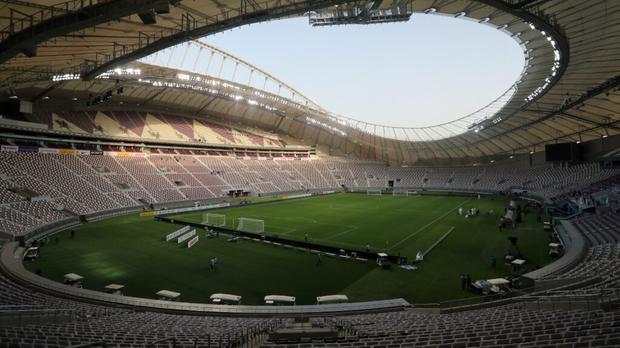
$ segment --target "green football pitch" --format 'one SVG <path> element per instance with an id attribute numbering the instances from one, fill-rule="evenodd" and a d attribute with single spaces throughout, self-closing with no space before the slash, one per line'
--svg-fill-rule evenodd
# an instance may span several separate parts
<path id="1" fill-rule="evenodd" d="M 264 220 L 265 234 L 300 240 L 307 235 L 310 242 L 363 250 L 368 246 L 373 251 L 405 256 L 413 260 L 417 252 L 425 250 L 454 226 L 454 231 L 426 257 L 416 270 L 406 270 L 396 267 L 381 269 L 371 260 L 363 262 L 323 256 L 319 265 L 317 255 L 309 252 L 242 239 L 235 243 L 227 242 L 228 236 L 222 234 L 217 238 L 206 239 L 204 231 L 199 231 L 200 240 L 192 249 L 161 239 L 167 234 L 179 229 L 180 225 L 154 221 L 153 217 L 125 216 L 86 224 L 75 228 L 75 238 L 70 238 L 70 231 L 64 231 L 52 237 L 49 243 L 43 247 L 39 259 L 26 265 L 31 271 L 40 270 L 43 276 L 61 282 L 64 274 L 72 272 L 85 276 L 84 287 L 101 291 L 106 284 L 115 283 L 125 284 L 125 295 L 154 298 L 157 291 L 164 289 L 180 292 L 182 301 L 209 303 L 209 294 L 218 292 L 242 295 L 244 304 L 260 304 L 266 294 L 296 295 L 298 304 L 313 304 L 317 295 L 346 294 L 352 302 L 401 297 L 413 303 L 437 302 L 475 296 L 461 289 L 459 274 L 468 274 L 475 280 L 511 275 L 511 268 L 501 261 L 511 247 L 507 237 L 514 235 L 530 269 L 550 262 L 547 244 L 550 237 L 532 212 L 517 228 L 498 231 L 497 222 L 509 198 L 503 197 L 418 196 L 412 197 L 370 196 L 362 194 L 337 194 L 333 195 L 228 208 L 211 212 L 226 215 L 227 225 L 241 217 Z M 480 209 L 481 215 L 469 218 L 457 214 L 458 207 Z M 202 222 L 204 211 L 174 217 L 180 220 Z M 215 256 L 220 260 L 216 270 L 210 270 L 209 260 Z M 490 259 L 494 255 L 498 260 L 496 268 L 491 268 Z"/>

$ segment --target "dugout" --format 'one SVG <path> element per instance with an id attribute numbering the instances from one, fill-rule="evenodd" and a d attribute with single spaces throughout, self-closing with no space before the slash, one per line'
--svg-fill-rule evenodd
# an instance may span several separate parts
<path id="1" fill-rule="evenodd" d="M 278 295 L 268 295 L 264 297 L 264 301 L 265 305 L 271 305 L 275 306 L 282 305 L 296 305 L 296 298 L 292 296 Z"/>
<path id="2" fill-rule="evenodd" d="M 345 295 L 327 295 L 323 296 L 319 296 L 315 299 L 317 299 L 317 303 L 318 305 L 325 304 L 333 304 L 344 303 L 348 302 L 348 297 Z"/>
<path id="3" fill-rule="evenodd" d="M 215 304 L 237 305 L 241 303 L 241 301 L 242 297 L 238 295 L 219 293 L 215 293 L 210 296 L 210 300 Z"/>

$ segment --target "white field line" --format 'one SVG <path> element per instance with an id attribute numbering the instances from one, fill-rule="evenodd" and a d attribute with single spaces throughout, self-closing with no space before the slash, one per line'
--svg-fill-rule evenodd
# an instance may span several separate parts
<path id="1" fill-rule="evenodd" d="M 286 235 L 294 232 L 298 230 L 296 229 L 291 229 L 285 232 L 277 234 L 279 235 Z"/>
<path id="2" fill-rule="evenodd" d="M 396 243 L 386 250 L 391 250 L 402 243 L 423 231 L 432 225 L 436 222 L 442 219 L 446 216 L 465 204 L 472 200 L 473 199 L 468 199 L 439 217 L 430 222 L 401 240 Z"/>
<path id="3" fill-rule="evenodd" d="M 327 241 L 358 229 L 360 228 L 357 226 L 349 226 L 327 223 L 321 223 L 314 219 L 302 217 L 293 217 L 271 216 L 263 214 L 259 215 L 255 215 L 254 218 L 270 219 L 275 220 L 295 221 L 304 220 L 309 221 L 314 224 L 331 226 L 338 227 L 347 227 L 348 229 L 331 236 L 324 238 L 318 239 L 318 241 Z M 265 231 L 267 233 L 282 235 L 287 235 L 297 231 L 297 229 L 291 229 L 284 232 L 278 233 L 277 232 Z M 271 226 L 285 227 L 281 225 L 272 223 Z M 347 245 L 351 246 L 354 244 L 349 244 Z M 358 248 L 360 246 L 354 245 Z M 342 243 L 338 242 L 341 244 L 346 244 Z"/>
<path id="4" fill-rule="evenodd" d="M 328 237 L 323 239 L 324 240 L 330 240 L 345 234 L 353 231 L 359 229 L 359 227 L 355 226 L 352 227 L 350 226 L 343 226 L 346 227 L 350 227 L 349 229 L 346 230 Z"/>

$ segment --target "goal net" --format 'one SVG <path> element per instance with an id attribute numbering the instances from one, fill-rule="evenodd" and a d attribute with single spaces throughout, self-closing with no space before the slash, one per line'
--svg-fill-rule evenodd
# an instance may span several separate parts
<path id="1" fill-rule="evenodd" d="M 393 192 L 393 196 L 418 196 L 419 194 L 420 193 L 416 190 L 404 189 L 400 189 L 402 190 L 394 190 Z"/>
<path id="2" fill-rule="evenodd" d="M 264 220 L 248 218 L 244 218 L 242 217 L 237 219 L 237 225 L 236 229 L 240 231 L 250 232 L 257 233 L 263 233 L 264 231 Z"/>
<path id="3" fill-rule="evenodd" d="M 380 189 L 368 189 L 367 191 L 367 195 L 381 196 L 382 194 L 382 190 Z"/>
<path id="4" fill-rule="evenodd" d="M 203 219 L 202 223 L 205 224 L 215 226 L 225 226 L 226 224 L 226 216 L 222 214 L 205 213 L 207 214 L 203 214 Z"/>

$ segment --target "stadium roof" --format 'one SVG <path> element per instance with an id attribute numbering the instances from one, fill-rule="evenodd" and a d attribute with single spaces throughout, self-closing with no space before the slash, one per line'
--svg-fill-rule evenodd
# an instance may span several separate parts
<path id="1" fill-rule="evenodd" d="M 620 48 L 620 2 L 604 0 L 567 1 L 557 0 L 464 0 L 366 1 L 208 1 L 109 1 L 73 1 L 49 7 L 54 1 L 7 1 L 1 9 L 0 75 L 2 92 L 41 103 L 43 98 L 79 98 L 74 108 L 81 108 L 89 97 L 123 86 L 123 108 L 133 104 L 145 108 L 164 108 L 202 117 L 214 117 L 247 124 L 286 134 L 312 144 L 322 144 L 342 153 L 399 163 L 443 159 L 449 160 L 510 155 L 540 150 L 546 142 L 585 141 L 618 134 L 620 130 L 619 102 L 620 62 L 617 58 Z M 316 25 L 372 21 L 405 20 L 412 15 L 446 15 L 470 19 L 503 31 L 521 44 L 526 55 L 527 65 L 520 79 L 496 100 L 477 112 L 455 121 L 432 127 L 406 128 L 372 124 L 329 113 L 297 90 L 246 62 L 199 42 L 194 41 L 179 47 L 166 57 L 185 57 L 189 51 L 220 57 L 221 64 L 233 64 L 233 76 L 206 75 L 194 61 L 173 65 L 162 61 L 163 53 L 138 62 L 134 60 L 201 36 L 260 21 L 307 14 Z"/>

